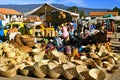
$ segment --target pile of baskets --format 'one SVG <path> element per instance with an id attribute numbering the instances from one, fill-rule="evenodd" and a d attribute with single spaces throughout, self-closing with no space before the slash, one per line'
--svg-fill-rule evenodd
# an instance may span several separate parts
<path id="1" fill-rule="evenodd" d="M 91 52 L 89 55 L 80 55 L 76 60 L 75 56 L 76 55 L 72 53 L 72 56 L 69 56 L 57 51 L 56 49 L 52 50 L 47 53 L 45 53 L 44 47 L 40 44 L 34 45 L 37 47 L 33 49 L 32 48 L 31 52 L 26 52 L 22 50 L 16 48 L 11 44 L 5 42 L 1 43 L 0 44 L 0 76 L 9 77 L 13 77 L 18 73 L 22 75 L 29 76 L 34 75 L 39 78 L 48 78 L 49 75 L 49 78 L 55 78 L 55 79 L 63 77 L 66 79 L 70 79 L 87 80 L 103 80 L 107 78 L 107 73 L 114 73 L 117 69 L 116 65 L 119 61 L 120 59 L 120 55 L 110 52 L 106 52 L 106 50 L 105 49 L 102 53 L 104 46 L 98 46 L 101 47 L 101 48 L 98 53 L 95 54 L 95 52 L 93 55 L 92 50 L 93 52 L 95 48 L 94 46 L 90 47 L 93 48 L 90 50 Z M 74 52 L 75 53 L 77 53 L 76 48 Z M 22 39 L 21 40 L 22 42 Z M 25 42 L 25 39 L 24 40 Z"/>
<path id="2" fill-rule="evenodd" d="M 16 34 L 15 39 L 9 42 L 11 43 L 17 48 L 18 48 L 26 52 L 31 52 L 32 51 L 32 47 L 34 47 L 35 43 L 35 38 L 33 36 L 27 35 Z"/>

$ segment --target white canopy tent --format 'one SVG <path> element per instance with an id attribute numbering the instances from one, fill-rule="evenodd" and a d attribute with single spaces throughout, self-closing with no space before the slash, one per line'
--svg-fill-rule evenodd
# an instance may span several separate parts
<path id="1" fill-rule="evenodd" d="M 39 7 L 34 9 L 35 10 L 29 11 L 31 12 L 24 13 L 24 16 L 33 15 L 44 15 L 45 13 L 45 16 L 47 12 L 51 12 L 57 10 L 58 11 L 62 11 L 66 13 L 68 13 L 73 17 L 79 18 L 79 14 L 75 13 L 65 10 L 55 7 L 49 4 L 46 3 L 44 4 L 43 5 Z"/>

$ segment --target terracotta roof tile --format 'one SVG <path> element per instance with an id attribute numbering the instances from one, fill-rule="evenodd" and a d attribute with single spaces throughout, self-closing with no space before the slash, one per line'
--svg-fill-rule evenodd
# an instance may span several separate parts
<path id="1" fill-rule="evenodd" d="M 23 14 L 13 9 L 1 8 L 0 9 L 0 13 L 3 14 L 16 15 L 18 15 Z"/>
<path id="2" fill-rule="evenodd" d="M 112 14 L 114 16 L 118 16 L 118 12 L 90 12 L 90 14 L 88 15 L 93 16 L 102 16 L 108 14 Z"/>

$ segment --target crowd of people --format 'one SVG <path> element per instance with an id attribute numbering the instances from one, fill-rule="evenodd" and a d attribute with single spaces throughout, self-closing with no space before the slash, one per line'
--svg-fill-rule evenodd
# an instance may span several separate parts
<path id="1" fill-rule="evenodd" d="M 89 23 L 80 22 L 77 24 L 74 22 L 67 22 L 69 23 L 64 23 L 57 27 L 59 28 L 57 29 L 58 35 L 55 37 L 54 38 L 53 42 L 52 42 L 48 40 L 47 39 L 48 43 L 49 44 L 50 44 L 54 45 L 57 49 L 59 51 L 64 51 L 67 46 L 70 46 L 72 48 L 76 48 L 81 49 L 81 46 L 85 46 L 89 44 L 94 44 L 96 45 L 100 43 L 106 43 L 108 41 L 107 36 L 107 31 L 104 25 L 103 26 L 101 25 L 100 27 L 94 24 L 94 23 L 90 25 L 89 24 Z"/>
<path id="2" fill-rule="evenodd" d="M 60 42 L 60 46 L 61 44 L 61 43 L 65 45 L 72 45 L 76 47 L 80 45 L 86 45 L 90 43 L 96 43 L 101 41 L 102 42 L 106 41 L 104 40 L 103 41 L 101 40 L 96 39 L 99 37 L 96 38 L 96 35 L 100 37 L 100 36 L 102 37 L 103 35 L 104 39 L 105 39 L 106 39 L 106 35 L 107 35 L 105 27 L 102 23 L 102 25 L 98 24 L 100 23 L 96 24 L 93 23 L 91 24 L 84 22 L 81 21 L 77 23 L 73 21 L 71 22 L 64 23 L 59 26 L 58 27 L 56 30 L 56 32 L 59 34 L 54 38 L 59 40 L 58 42 L 57 40 L 57 45 L 55 46 L 58 46 Z M 0 38 L 1 41 L 11 40 L 14 39 L 15 35 L 18 34 L 31 34 L 27 32 L 30 32 L 30 30 L 26 28 L 22 27 L 23 28 L 18 28 L 14 26 L 11 28 L 10 28 L 8 32 L 6 33 L 8 34 L 6 34 L 4 29 L 2 27 L 1 32 L 2 30 Z"/>

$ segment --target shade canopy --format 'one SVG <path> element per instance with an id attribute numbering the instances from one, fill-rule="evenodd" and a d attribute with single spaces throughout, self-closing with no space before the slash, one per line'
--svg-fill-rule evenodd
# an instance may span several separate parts
<path id="1" fill-rule="evenodd" d="M 112 18 L 114 16 L 111 14 L 107 14 L 102 17 L 104 18 Z"/>
<path id="2" fill-rule="evenodd" d="M 58 11 L 62 11 L 66 13 L 68 13 L 72 16 L 79 17 L 79 14 L 68 11 L 55 7 L 49 4 L 46 3 L 44 4 L 43 5 L 39 7 L 34 9 L 34 10 L 31 11 L 23 14 L 26 16 L 29 15 L 43 15 L 51 12 Z"/>

